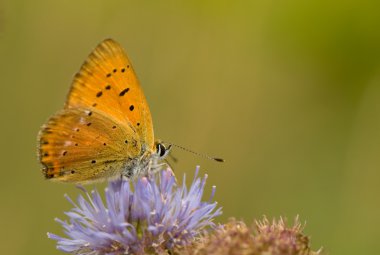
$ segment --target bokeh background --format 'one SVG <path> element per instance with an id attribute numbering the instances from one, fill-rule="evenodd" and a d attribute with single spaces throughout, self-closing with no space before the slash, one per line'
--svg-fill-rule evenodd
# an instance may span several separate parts
<path id="1" fill-rule="evenodd" d="M 43 179 L 36 157 L 36 136 L 40 126 L 63 105 L 72 77 L 91 50 L 103 39 L 111 37 L 122 43 L 131 58 L 151 107 L 157 137 L 203 152 L 224 157 L 227 163 L 220 164 L 177 150 L 172 152 L 180 160 L 174 167 L 179 176 L 186 172 L 191 177 L 197 164 L 201 165 L 202 173 L 209 173 L 208 188 L 217 185 L 216 198 L 225 213 L 217 221 L 224 222 L 231 216 L 251 222 L 253 218 L 286 216 L 290 221 L 298 214 L 307 224 L 305 232 L 311 236 L 313 249 L 323 246 L 329 254 L 380 254 L 380 206 L 379 202 L 380 188 L 380 18 L 378 1 L 328 1 L 320 0 L 260 1 L 256 0 L 224 1 L 133 1 L 125 0 L 41 1 L 1 0 L 0 5 L 0 87 L 1 130 L 0 241 L 2 254 L 59 254 L 53 241 L 47 239 L 46 232 L 62 233 L 54 217 L 64 218 L 63 212 L 71 207 L 62 194 L 78 195 L 75 186 L 48 182 Z"/>

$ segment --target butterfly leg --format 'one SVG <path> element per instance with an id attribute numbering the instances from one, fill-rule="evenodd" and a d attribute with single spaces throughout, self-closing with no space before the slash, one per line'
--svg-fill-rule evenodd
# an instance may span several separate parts
<path id="1" fill-rule="evenodd" d="M 154 174 L 160 171 L 165 168 L 171 172 L 174 177 L 174 173 L 170 165 L 166 162 L 161 162 L 163 163 L 153 163 L 151 166 L 150 172 Z"/>

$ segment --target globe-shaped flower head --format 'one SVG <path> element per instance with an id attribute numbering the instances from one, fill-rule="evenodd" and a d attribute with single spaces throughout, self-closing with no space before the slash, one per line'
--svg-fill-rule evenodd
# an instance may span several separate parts
<path id="1" fill-rule="evenodd" d="M 189 189 L 187 189 L 184 176 L 182 186 L 178 185 L 171 170 L 164 170 L 154 177 L 143 177 L 135 181 L 119 180 L 110 182 L 106 189 L 104 203 L 98 191 L 94 190 L 89 193 L 83 188 L 86 196 L 80 195 L 76 204 L 67 195 L 66 197 L 75 207 L 65 214 L 69 217 L 68 221 L 57 220 L 63 227 L 67 238 L 48 233 L 49 238 L 57 240 L 57 248 L 62 251 L 74 254 L 110 254 L 114 255 L 123 254 L 153 254 L 162 253 L 188 245 L 199 237 L 201 230 L 214 227 L 213 218 L 221 214 L 221 208 L 217 208 L 217 203 L 212 201 L 215 191 L 215 187 L 213 187 L 210 199 L 206 202 L 201 201 L 206 181 L 207 175 L 203 178 L 197 178 L 199 168 L 197 168 L 194 179 Z"/>

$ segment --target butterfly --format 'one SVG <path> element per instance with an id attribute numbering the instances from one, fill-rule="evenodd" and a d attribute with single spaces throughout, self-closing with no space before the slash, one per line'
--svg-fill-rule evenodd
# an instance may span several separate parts
<path id="1" fill-rule="evenodd" d="M 106 39 L 97 46 L 87 58 L 74 78 L 64 108 L 50 118 L 42 127 L 38 136 L 39 143 L 38 156 L 43 167 L 42 172 L 47 179 L 63 182 L 86 183 L 108 179 L 120 176 L 125 176 L 130 178 L 146 174 L 152 164 L 168 155 L 171 145 L 166 147 L 163 143 L 154 140 L 154 136 L 151 113 L 141 87 L 131 64 L 125 52 L 117 42 L 111 39 Z"/>

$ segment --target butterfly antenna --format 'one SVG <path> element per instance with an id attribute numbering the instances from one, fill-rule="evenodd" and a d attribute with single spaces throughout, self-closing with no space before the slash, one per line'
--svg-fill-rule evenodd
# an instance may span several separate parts
<path id="1" fill-rule="evenodd" d="M 206 154 L 204 154 L 198 153 L 187 148 L 171 143 L 168 143 L 171 145 L 178 148 L 191 153 L 201 157 L 216 161 L 217 162 L 225 162 L 225 160 L 221 158 L 216 157 L 212 157 Z"/>
<path id="2" fill-rule="evenodd" d="M 178 159 L 170 153 L 168 154 L 170 155 L 168 155 L 173 162 L 176 163 L 178 162 Z"/>

